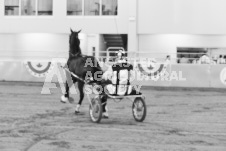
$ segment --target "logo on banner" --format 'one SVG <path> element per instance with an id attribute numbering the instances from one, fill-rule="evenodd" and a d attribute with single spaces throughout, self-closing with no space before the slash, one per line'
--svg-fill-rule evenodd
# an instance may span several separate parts
<path id="1" fill-rule="evenodd" d="M 143 76 L 147 76 L 148 77 L 152 80 L 158 80 L 160 76 L 164 75 L 167 67 L 167 65 L 162 63 L 163 64 L 156 63 L 155 65 L 143 66 L 141 65 L 143 64 L 138 63 L 137 66 L 139 72 L 140 70 L 140 72 Z"/>
<path id="2" fill-rule="evenodd" d="M 220 74 L 220 79 L 222 83 L 226 85 L 226 67 L 224 68 L 223 68 Z"/>
<path id="3" fill-rule="evenodd" d="M 31 61 L 25 61 L 25 65 L 30 74 L 36 77 L 45 77 L 50 71 L 51 70 L 53 69 L 53 66 L 51 62 L 47 62 Z"/>

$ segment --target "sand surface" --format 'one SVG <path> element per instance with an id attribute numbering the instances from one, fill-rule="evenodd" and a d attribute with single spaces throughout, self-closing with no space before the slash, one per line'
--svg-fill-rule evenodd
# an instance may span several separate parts
<path id="1" fill-rule="evenodd" d="M 177 150 L 184 151 L 196 151 L 204 150 L 215 151 L 217 150 L 226 151 L 226 92 L 206 91 L 162 90 L 144 89 L 143 92 L 146 96 L 147 112 L 147 117 L 143 123 L 136 122 L 133 117 L 131 108 L 133 104 L 127 100 L 116 103 L 112 100 L 108 100 L 108 104 L 110 119 L 102 119 L 100 124 L 92 123 L 89 116 L 88 109 L 88 101 L 85 97 L 81 110 L 81 114 L 77 115 L 74 114 L 75 106 L 78 100 L 79 95 L 73 95 L 75 102 L 63 104 L 60 101 L 61 92 L 60 88 L 55 89 L 51 89 L 52 95 L 41 95 L 42 86 L 37 84 L 11 83 L 0 83 L 0 151 L 85 151 L 89 150 L 104 151 L 139 151 L 143 150 L 154 151 L 173 151 Z"/>

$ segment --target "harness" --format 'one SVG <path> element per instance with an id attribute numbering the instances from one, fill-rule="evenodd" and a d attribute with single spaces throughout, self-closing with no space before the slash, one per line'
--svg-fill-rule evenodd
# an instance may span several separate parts
<path id="1" fill-rule="evenodd" d="M 71 62 L 72 58 L 77 57 L 80 55 L 81 57 L 85 57 L 85 55 L 82 55 L 82 54 L 78 52 L 75 54 L 74 54 L 70 52 L 69 53 L 69 57 L 67 63 L 68 67 L 70 63 L 70 60 Z"/>
<path id="2" fill-rule="evenodd" d="M 70 52 L 69 54 L 73 57 L 75 57 L 79 56 L 79 53 L 82 57 L 83 55 L 80 53 L 82 52 L 76 52 L 78 53 L 74 54 Z"/>

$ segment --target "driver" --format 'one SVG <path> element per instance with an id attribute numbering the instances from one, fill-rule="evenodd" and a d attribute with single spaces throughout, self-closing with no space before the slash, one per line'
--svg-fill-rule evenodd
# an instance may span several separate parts
<path id="1" fill-rule="evenodd" d="M 124 95 L 133 94 L 142 94 L 134 89 L 132 87 L 130 84 L 134 76 L 133 71 L 133 66 L 127 62 L 126 58 L 125 57 L 125 52 L 121 50 L 120 49 L 117 53 L 117 55 L 116 62 L 110 67 L 108 69 L 103 75 L 102 77 L 104 81 L 102 84 L 102 88 L 103 87 L 105 92 L 102 94 L 103 112 L 103 116 L 104 118 L 108 118 L 108 111 L 106 101 L 107 103 L 107 95 L 105 94 L 124 96 Z"/>

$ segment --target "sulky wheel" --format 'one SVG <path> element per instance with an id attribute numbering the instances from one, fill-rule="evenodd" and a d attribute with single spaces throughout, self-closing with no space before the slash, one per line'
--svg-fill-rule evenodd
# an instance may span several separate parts
<path id="1" fill-rule="evenodd" d="M 132 106 L 132 110 L 133 116 L 136 121 L 141 122 L 145 119 L 147 110 L 146 105 L 146 104 L 143 98 L 139 97 L 135 98 L 135 99 Z"/>
<path id="2" fill-rule="evenodd" d="M 91 103 L 89 107 L 89 111 L 90 117 L 93 122 L 98 123 L 101 121 L 102 115 L 102 105 L 101 100 L 99 96 L 97 96 L 91 100 Z"/>

